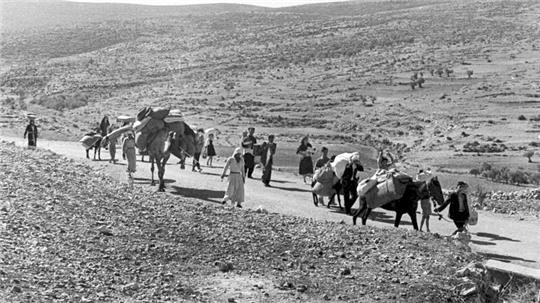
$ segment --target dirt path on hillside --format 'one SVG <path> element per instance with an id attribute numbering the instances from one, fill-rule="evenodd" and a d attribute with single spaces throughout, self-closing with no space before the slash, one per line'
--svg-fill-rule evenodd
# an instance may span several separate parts
<path id="1" fill-rule="evenodd" d="M 471 248 L 493 259 L 519 264 L 529 267 L 540 268 L 540 221 L 521 221 L 517 218 L 494 214 L 487 212 L 480 212 L 479 225 L 471 227 L 472 241 Z M 261 207 L 271 212 L 312 218 L 317 220 L 342 221 L 347 224 L 352 224 L 351 218 L 345 215 L 336 208 L 314 207 L 308 186 L 302 183 L 301 179 L 288 173 L 273 171 L 272 187 L 266 189 L 259 180 L 249 178 L 246 182 L 246 201 L 244 207 L 255 209 Z M 175 157 L 171 157 L 165 175 L 167 190 L 169 194 L 192 198 L 211 203 L 219 203 L 223 196 L 226 185 L 219 177 L 221 173 L 223 162 L 214 163 L 220 168 L 213 168 L 203 167 L 203 173 L 191 172 L 191 166 L 187 166 L 186 170 L 180 170 Z M 45 148 L 74 159 L 82 161 L 121 181 L 126 183 L 125 162 L 121 160 L 115 165 L 108 163 L 109 156 L 107 150 L 102 150 L 102 161 L 92 161 L 86 159 L 83 147 L 77 142 L 41 140 L 37 143 L 40 148 Z M 368 226 L 393 228 L 394 214 L 377 208 L 368 221 Z M 137 172 L 135 176 L 135 183 L 139 186 L 150 186 L 150 174 L 149 163 L 138 161 L 137 166 Z M 453 223 L 445 221 L 440 221 L 432 216 L 431 221 L 431 231 L 444 235 L 448 235 L 455 229 Z M 13 142 L 20 146 L 25 146 L 26 142 L 21 138 L 0 136 L 2 140 Z M 401 228 L 413 229 L 408 217 L 404 215 Z M 260 168 L 254 173 L 255 177 L 259 177 L 261 173 Z M 120 151 L 117 149 L 117 156 L 121 157 Z"/>

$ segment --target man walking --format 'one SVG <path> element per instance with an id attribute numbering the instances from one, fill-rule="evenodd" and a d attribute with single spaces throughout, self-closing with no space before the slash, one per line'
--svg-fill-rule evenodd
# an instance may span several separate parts
<path id="1" fill-rule="evenodd" d="M 273 155 L 275 154 L 277 146 L 274 142 L 274 135 L 268 135 L 268 143 L 263 143 L 262 150 L 261 160 L 263 167 L 262 181 L 266 187 L 270 187 L 271 176 L 273 161 Z"/>
<path id="2" fill-rule="evenodd" d="M 254 136 L 255 128 L 253 127 L 249 127 L 248 130 L 248 136 L 243 139 L 242 144 L 243 149 L 244 147 L 244 152 L 245 172 L 248 177 L 249 178 L 253 178 L 252 176 L 254 169 L 255 165 L 254 160 L 254 146 L 257 142 L 256 138 Z"/>
<path id="3" fill-rule="evenodd" d="M 28 137 L 28 148 L 35 149 L 37 145 L 38 131 L 37 127 L 34 122 L 34 118 L 31 118 L 28 125 L 27 126 L 24 134 L 24 138 Z"/>

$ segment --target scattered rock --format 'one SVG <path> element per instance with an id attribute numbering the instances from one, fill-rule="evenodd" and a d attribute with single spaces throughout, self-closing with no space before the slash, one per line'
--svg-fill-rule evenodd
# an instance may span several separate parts
<path id="1" fill-rule="evenodd" d="M 296 289 L 298 292 L 302 292 L 302 293 L 306 291 L 307 291 L 308 287 L 306 285 L 300 284 L 302 285 L 298 285 L 296 288 Z"/>
<path id="2" fill-rule="evenodd" d="M 233 270 L 234 268 L 233 264 L 229 262 L 220 262 L 218 266 L 219 270 L 219 271 L 224 272 L 228 272 Z"/>

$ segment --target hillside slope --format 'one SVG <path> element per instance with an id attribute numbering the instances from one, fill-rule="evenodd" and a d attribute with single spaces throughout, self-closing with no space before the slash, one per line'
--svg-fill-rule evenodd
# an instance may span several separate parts
<path id="1" fill-rule="evenodd" d="M 436 236 L 397 229 L 393 230 L 348 226 L 280 215 L 233 209 L 219 205 L 195 203 L 187 199 L 145 192 L 138 188 L 130 189 L 82 164 L 46 151 L 29 151 L 4 143 L 0 143 L 0 194 L 5 198 L 0 206 L 0 261 L 3 265 L 0 274 L 0 293 L 4 299 L 16 301 L 76 300 L 89 301 L 116 301 L 139 300 L 206 302 L 227 300 L 271 302 L 296 302 L 333 300 L 370 302 L 375 300 L 417 302 L 433 301 L 462 302 L 453 287 L 460 283 L 453 273 L 475 257 L 469 253 Z"/>
<path id="2" fill-rule="evenodd" d="M 274 134 L 287 144 L 296 145 L 300 137 L 309 133 L 316 144 L 345 143 L 390 147 L 404 160 L 452 169 L 464 174 L 483 161 L 524 169 L 527 173 L 537 172 L 537 165 L 518 160 L 525 150 L 535 150 L 540 127 L 537 112 L 540 93 L 538 82 L 540 50 L 536 42 L 540 37 L 540 28 L 536 17 L 540 11 L 538 1 L 458 1 L 416 0 L 412 1 L 358 1 L 275 9 L 229 6 L 192 7 L 194 13 L 186 14 L 183 7 L 171 8 L 168 15 L 160 7 L 142 11 L 138 6 L 116 7 L 127 16 L 109 20 L 105 6 L 91 10 L 98 15 L 89 22 L 23 31 L 10 31 L 3 34 L 0 78 L 2 127 L 10 129 L 23 127 L 25 110 L 39 112 L 44 135 L 78 139 L 104 115 L 134 114 L 143 106 L 169 106 L 181 109 L 192 125 L 223 128 L 223 145 L 234 145 L 242 129 L 249 125 L 256 126 L 260 135 Z M 423 88 L 410 89 L 410 76 L 421 71 L 426 81 Z M 476 150 L 467 148 L 471 145 L 483 147 Z"/>

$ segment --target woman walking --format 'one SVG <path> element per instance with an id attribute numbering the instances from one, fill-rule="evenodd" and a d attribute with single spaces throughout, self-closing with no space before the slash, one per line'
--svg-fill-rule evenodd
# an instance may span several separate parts
<path id="1" fill-rule="evenodd" d="M 227 190 L 223 198 L 222 203 L 223 204 L 230 200 L 234 206 L 235 202 L 237 207 L 241 208 L 244 201 L 244 192 L 245 174 L 244 161 L 242 155 L 242 149 L 239 147 L 234 150 L 234 151 L 232 156 L 228 158 L 222 173 L 221 175 L 221 179 L 225 178 L 227 170 L 231 171 L 230 172 L 228 178 L 228 185 Z"/>
<path id="2" fill-rule="evenodd" d="M 205 145 L 205 154 L 208 158 L 207 157 L 207 161 L 206 165 L 209 167 L 212 167 L 213 157 L 217 155 L 216 154 L 215 149 L 213 144 L 214 134 L 210 133 L 208 136 L 208 138 Z"/>
<path id="3" fill-rule="evenodd" d="M 24 135 L 25 139 L 28 135 L 28 148 L 35 149 L 37 144 L 38 131 L 34 121 L 34 119 L 30 119 L 29 123 L 26 128 Z"/>
<path id="4" fill-rule="evenodd" d="M 469 208 L 467 199 L 467 195 L 469 187 L 464 181 L 458 181 L 457 188 L 456 192 L 452 192 L 447 199 L 442 205 L 435 209 L 436 212 L 439 212 L 443 210 L 449 205 L 450 205 L 448 217 L 453 220 L 457 228 L 458 229 L 451 234 L 454 235 L 459 232 L 463 232 L 466 231 L 465 225 L 469 219 Z"/>
<path id="5" fill-rule="evenodd" d="M 132 173 L 136 172 L 136 159 L 135 140 L 134 136 L 132 132 L 130 132 L 124 139 L 122 144 L 122 148 L 124 159 L 125 161 L 127 157 L 127 161 L 128 163 L 127 168 L 128 178 L 131 183 L 132 181 Z"/>
<path id="6" fill-rule="evenodd" d="M 421 207 L 422 211 L 422 217 L 419 230 L 422 231 L 423 226 L 425 221 L 425 223 L 427 232 L 430 232 L 429 221 L 429 219 L 432 213 L 432 210 L 430 198 L 428 196 L 428 198 L 420 200 Z M 419 181 L 428 182 L 431 178 L 432 176 L 430 168 L 425 171 L 421 169 L 417 175 L 415 180 Z"/>
<path id="7" fill-rule="evenodd" d="M 117 161 L 115 157 L 116 153 L 116 147 L 118 139 L 118 137 L 116 136 L 112 137 L 106 136 L 101 140 L 106 140 L 106 141 L 108 144 L 108 148 L 110 156 L 109 164 L 110 163 L 116 164 Z M 111 126 L 110 128 L 109 126 L 108 134 L 112 133 L 115 129 L 115 127 Z"/>
<path id="8" fill-rule="evenodd" d="M 305 184 L 310 184 L 312 180 L 306 180 L 306 178 L 312 178 L 313 174 L 313 165 L 312 156 L 313 152 L 312 150 L 312 146 L 309 142 L 308 136 L 302 137 L 301 143 L 296 152 L 301 157 L 299 165 L 299 174 L 303 176 L 303 180 Z"/>

